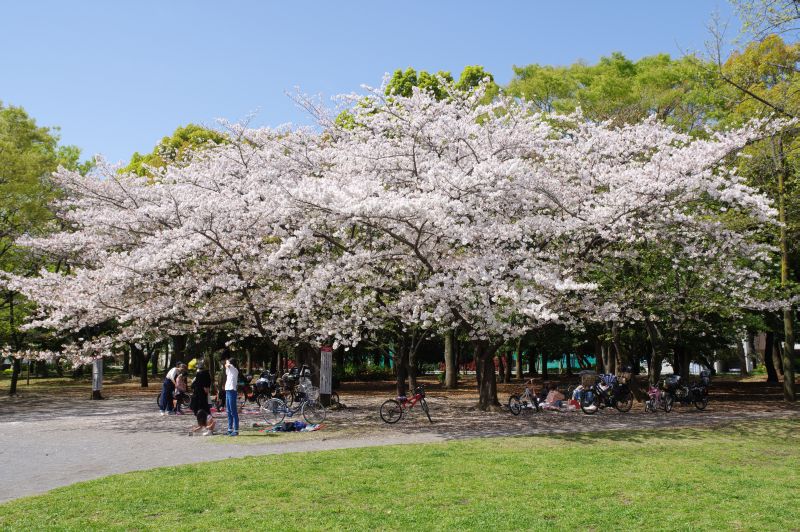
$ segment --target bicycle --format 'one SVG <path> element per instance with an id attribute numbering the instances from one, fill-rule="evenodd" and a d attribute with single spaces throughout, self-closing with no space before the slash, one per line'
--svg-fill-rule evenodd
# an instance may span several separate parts
<path id="1" fill-rule="evenodd" d="M 412 408 L 419 402 L 430 423 L 432 423 L 428 405 L 425 396 L 424 386 L 420 385 L 415 389 L 413 397 L 400 396 L 395 399 L 386 400 L 380 407 L 380 416 L 383 421 L 390 424 L 396 423 Z"/>
<path id="2" fill-rule="evenodd" d="M 261 405 L 260 411 L 266 422 L 272 425 L 276 425 L 284 420 L 287 416 L 292 417 L 299 412 L 308 424 L 317 424 L 321 423 L 325 420 L 327 413 L 325 408 L 319 400 L 319 388 L 311 386 L 304 386 L 302 392 L 297 396 L 300 401 L 299 406 L 295 408 L 287 405 L 281 398 L 275 397 L 271 398 Z"/>
<path id="3" fill-rule="evenodd" d="M 184 408 L 189 409 L 190 399 L 191 399 L 190 395 L 184 393 L 173 397 L 174 403 L 174 407 L 176 410 L 180 408 Z M 156 403 L 160 410 L 161 407 L 161 391 L 156 396 Z"/>
<path id="4" fill-rule="evenodd" d="M 645 412 L 651 412 L 655 413 L 658 409 L 662 409 L 667 413 L 672 410 L 673 402 L 671 397 L 656 386 L 650 385 L 648 389 L 648 399 L 645 404 Z"/>
<path id="5" fill-rule="evenodd" d="M 530 409 L 538 412 L 542 410 L 538 397 L 532 392 L 531 388 L 527 386 L 527 384 L 533 384 L 529 380 L 525 387 L 523 393 L 520 395 L 510 395 L 508 402 L 508 408 L 513 415 L 519 415 L 523 409 Z"/>

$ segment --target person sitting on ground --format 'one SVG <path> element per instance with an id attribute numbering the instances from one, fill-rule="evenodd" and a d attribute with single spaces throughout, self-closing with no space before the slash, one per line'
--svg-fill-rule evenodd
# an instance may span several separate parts
<path id="1" fill-rule="evenodd" d="M 558 390 L 555 383 L 551 383 L 549 388 L 550 388 L 545 401 L 546 404 L 552 407 L 561 408 L 562 403 L 565 399 L 565 395 Z"/>
<path id="2" fill-rule="evenodd" d="M 549 392 L 550 383 L 546 382 L 543 382 L 542 387 L 537 398 L 538 398 L 539 402 L 542 403 L 546 402 L 546 399 Z"/>
<path id="3" fill-rule="evenodd" d="M 216 423 L 215 420 L 211 414 L 204 410 L 198 410 L 196 415 L 197 425 L 192 428 L 190 434 L 192 434 L 202 430 L 201 435 L 213 435 Z"/>
<path id="4" fill-rule="evenodd" d="M 175 390 L 174 394 L 175 398 L 175 412 L 178 414 L 183 414 L 181 407 L 182 403 L 188 396 L 187 392 L 188 390 L 188 371 L 184 370 L 179 373 L 175 381 Z"/>

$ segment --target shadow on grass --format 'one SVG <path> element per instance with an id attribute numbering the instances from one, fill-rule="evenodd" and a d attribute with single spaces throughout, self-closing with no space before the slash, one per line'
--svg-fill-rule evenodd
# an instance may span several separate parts
<path id="1" fill-rule="evenodd" d="M 746 421 L 731 420 L 700 428 L 688 427 L 665 428 L 657 430 L 614 430 L 523 436 L 518 438 L 530 438 L 543 437 L 562 441 L 566 443 L 601 445 L 607 443 L 625 442 L 642 444 L 694 440 L 703 440 L 708 441 L 709 437 L 723 439 L 739 439 L 744 438 L 792 441 L 800 427 L 800 419 L 772 419 L 770 420 Z"/>

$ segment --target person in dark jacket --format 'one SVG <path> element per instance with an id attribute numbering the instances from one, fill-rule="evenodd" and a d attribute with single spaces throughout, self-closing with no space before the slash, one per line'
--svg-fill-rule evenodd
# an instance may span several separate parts
<path id="1" fill-rule="evenodd" d="M 209 371 L 205 369 L 203 360 L 202 359 L 197 362 L 197 372 L 192 384 L 192 396 L 190 400 L 190 408 L 195 415 L 199 411 L 211 412 L 211 407 L 208 401 L 209 394 L 212 382 Z"/>

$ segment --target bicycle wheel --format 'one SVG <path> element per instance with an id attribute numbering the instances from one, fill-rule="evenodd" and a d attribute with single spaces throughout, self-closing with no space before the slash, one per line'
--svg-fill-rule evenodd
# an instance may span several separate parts
<path id="1" fill-rule="evenodd" d="M 303 418 L 310 424 L 317 424 L 321 423 L 325 420 L 327 412 L 324 406 L 317 399 L 312 401 L 306 401 L 302 403 L 301 411 Z"/>
<path id="2" fill-rule="evenodd" d="M 261 414 L 265 421 L 270 424 L 275 425 L 283 421 L 285 417 L 287 409 L 286 405 L 280 398 L 272 398 L 265 402 L 260 409 Z"/>
<path id="3" fill-rule="evenodd" d="M 693 402 L 695 407 L 699 410 L 701 411 L 705 409 L 708 403 L 708 397 L 706 396 L 702 396 Z"/>
<path id="4" fill-rule="evenodd" d="M 668 413 L 671 411 L 674 405 L 674 397 L 670 394 L 666 394 L 663 399 L 663 403 L 664 411 Z"/>
<path id="5" fill-rule="evenodd" d="M 597 394 L 589 393 L 585 393 L 581 399 L 580 405 L 582 410 L 585 414 L 592 415 L 596 413 L 599 410 Z M 591 394 L 591 398 L 589 397 Z"/>
<path id="6" fill-rule="evenodd" d="M 380 408 L 380 416 L 384 422 L 391 424 L 398 422 L 402 418 L 403 410 L 399 402 L 391 398 L 383 403 Z"/>
<path id="7" fill-rule="evenodd" d="M 522 408 L 519 396 L 513 395 L 509 397 L 508 403 L 508 407 L 511 413 L 516 416 L 520 414 Z"/>
<path id="8" fill-rule="evenodd" d="M 615 401 L 615 406 L 618 411 L 624 413 L 630 411 L 632 407 L 633 403 L 633 397 L 632 392 L 628 390 L 623 392 Z"/>
<path id="9" fill-rule="evenodd" d="M 425 398 L 423 397 L 420 401 L 421 406 L 426 415 L 429 420 L 430 423 L 432 423 L 432 419 L 429 412 L 429 407 L 427 402 Z"/>

